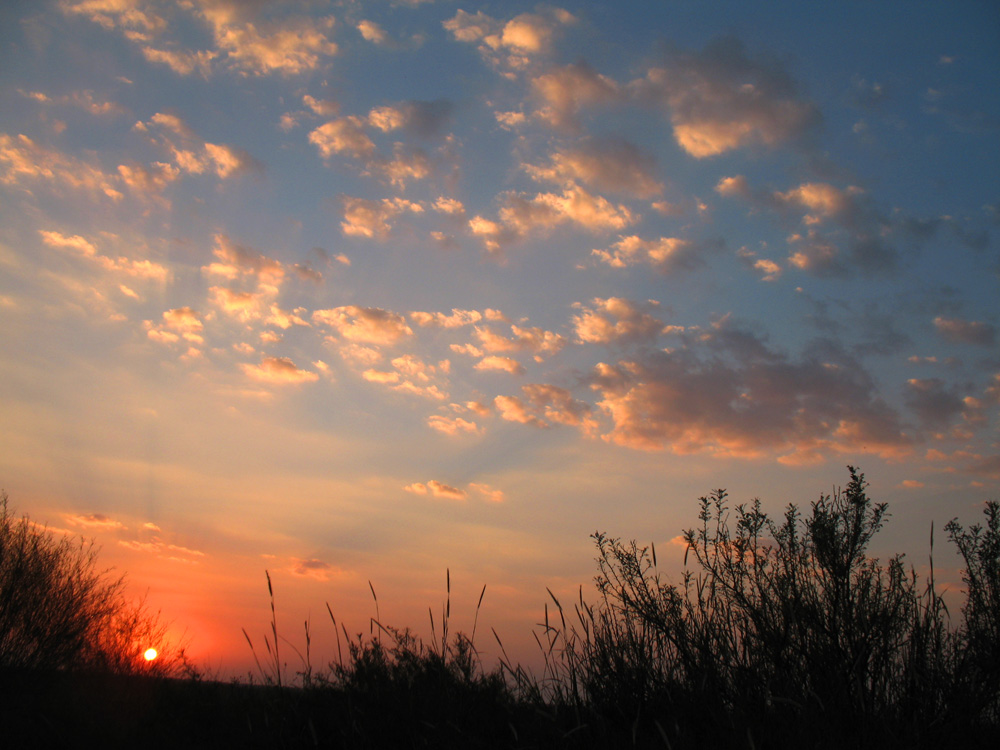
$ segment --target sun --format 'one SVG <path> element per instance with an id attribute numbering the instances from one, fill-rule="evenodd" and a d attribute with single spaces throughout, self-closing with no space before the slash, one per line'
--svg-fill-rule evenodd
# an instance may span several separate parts
<path id="1" fill-rule="evenodd" d="M 158 651 L 154 648 L 149 648 L 144 652 L 143 656 L 146 661 L 152 661 L 156 659 L 158 655 Z"/>

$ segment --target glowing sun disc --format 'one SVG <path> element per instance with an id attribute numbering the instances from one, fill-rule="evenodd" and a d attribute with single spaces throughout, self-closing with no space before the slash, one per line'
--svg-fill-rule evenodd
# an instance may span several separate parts
<path id="1" fill-rule="evenodd" d="M 146 661 L 151 661 L 157 658 L 158 654 L 157 650 L 153 648 L 150 648 L 145 651 L 143 655 Z"/>

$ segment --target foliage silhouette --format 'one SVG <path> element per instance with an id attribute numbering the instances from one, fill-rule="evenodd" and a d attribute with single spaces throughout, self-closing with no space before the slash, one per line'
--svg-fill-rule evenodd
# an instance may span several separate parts
<path id="1" fill-rule="evenodd" d="M 567 629 L 560 605 L 561 627 L 546 625 L 546 670 L 551 700 L 592 709 L 638 734 L 677 746 L 761 743 L 867 747 L 922 743 L 997 735 L 1000 670 L 997 657 L 1000 580 L 1000 514 L 994 501 L 986 505 L 987 527 L 973 526 L 967 532 L 953 520 L 946 529 L 965 560 L 968 595 L 962 628 L 950 630 L 947 612 L 931 577 L 924 587 L 898 554 L 884 563 L 867 555 L 868 545 L 889 518 L 885 504 L 870 500 L 863 475 L 851 466 L 848 487 L 813 502 L 807 517 L 793 504 L 778 523 L 762 511 L 759 499 L 730 511 L 724 489 L 700 499 L 699 525 L 683 535 L 698 572 L 685 571 L 681 585 L 668 582 L 658 573 L 655 550 L 596 533 L 599 603 L 592 607 L 579 599 L 574 627 Z"/>
<path id="2" fill-rule="evenodd" d="M 485 669 L 474 635 L 486 587 L 480 595 L 471 636 L 450 632 L 450 588 L 437 623 L 432 613 L 430 641 L 381 623 L 374 586 L 370 585 L 376 613 L 368 634 L 351 637 L 326 605 L 337 637 L 337 660 L 315 670 L 311 661 L 311 629 L 307 620 L 303 652 L 279 633 L 271 575 L 267 574 L 272 620 L 260 656 L 244 630 L 258 667 L 249 684 L 142 680 L 128 684 L 129 714 L 145 718 L 125 727 L 97 696 L 120 688 L 95 688 L 88 708 L 72 713 L 74 702 L 53 697 L 80 691 L 77 685 L 36 686 L 48 698 L 33 702 L 24 691 L 0 703 L 0 718 L 41 715 L 35 726 L 75 728 L 54 740 L 116 724 L 121 746 L 195 746 L 393 748 L 703 748 L 991 748 L 1000 746 L 1000 504 L 986 503 L 985 523 L 964 527 L 953 519 L 944 529 L 963 559 L 966 597 L 959 623 L 953 627 L 934 580 L 932 527 L 930 575 L 922 581 L 898 554 L 883 561 L 870 557 L 870 543 L 890 518 L 886 506 L 869 498 L 863 474 L 851 467 L 847 486 L 810 504 L 806 512 L 791 504 L 780 519 L 771 519 L 758 500 L 730 509 L 726 491 L 717 490 L 699 500 L 698 525 L 684 533 L 690 569 L 674 584 L 660 572 L 655 549 L 595 533 L 598 602 L 580 599 L 568 608 L 550 591 L 536 638 L 544 660 L 540 675 L 511 661 L 495 631 L 501 654 L 496 667 Z M 30 531 L 13 522 L 4 505 L 5 539 Z M 278 656 L 297 653 L 303 667 L 293 677 Z M 51 706 L 65 712 L 54 721 Z"/>
<path id="3" fill-rule="evenodd" d="M 195 675 L 182 650 L 167 641 L 167 625 L 146 609 L 144 599 L 134 602 L 126 597 L 125 579 L 97 569 L 97 550 L 92 542 L 56 536 L 23 516 L 18 519 L 9 507 L 7 493 L 0 493 L 0 668 L 56 670 L 87 670 L 125 674 L 174 675 Z M 154 645 L 160 654 L 154 661 L 146 662 L 142 652 Z"/>

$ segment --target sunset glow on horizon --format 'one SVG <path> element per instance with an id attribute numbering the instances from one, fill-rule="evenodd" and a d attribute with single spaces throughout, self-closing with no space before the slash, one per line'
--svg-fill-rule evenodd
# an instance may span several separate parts
<path id="1" fill-rule="evenodd" d="M 770 512 L 808 503 L 847 480 L 845 464 L 858 465 L 893 515 L 874 551 L 926 565 L 929 525 L 977 520 L 983 502 L 1000 496 L 1000 13 L 987 3 L 624 3 L 455 2 L 451 0 L 45 0 L 0 8 L 0 407 L 0 482 L 14 508 L 54 531 L 97 540 L 101 559 L 171 622 L 170 635 L 211 672 L 244 675 L 256 667 L 240 629 L 261 640 L 270 626 L 268 570 L 281 634 L 298 647 L 308 620 L 318 662 L 334 658 L 336 633 L 326 606 L 353 637 L 380 621 L 430 635 L 429 606 L 437 624 L 450 570 L 453 632 L 470 629 L 485 584 L 477 644 L 489 662 L 500 647 L 483 633 L 494 627 L 513 658 L 531 662 L 547 588 L 569 602 L 593 592 L 593 531 L 656 544 L 661 567 L 676 577 L 683 564 L 682 530 L 696 524 L 697 498 L 723 486 L 736 504 L 760 497 Z M 960 586 L 955 558 L 936 548 L 941 583 Z M 302 667 L 289 647 L 289 672 Z"/>

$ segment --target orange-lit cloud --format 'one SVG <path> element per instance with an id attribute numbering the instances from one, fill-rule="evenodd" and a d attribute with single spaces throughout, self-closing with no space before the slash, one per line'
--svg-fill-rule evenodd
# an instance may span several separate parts
<path id="1" fill-rule="evenodd" d="M 517 361 L 509 357 L 494 355 L 490 355 L 485 357 L 475 365 L 475 369 L 483 371 L 501 371 L 516 375 L 520 375 L 525 372 L 525 368 Z"/>
<path id="2" fill-rule="evenodd" d="M 674 53 L 665 66 L 649 68 L 645 78 L 632 84 L 633 90 L 642 97 L 661 102 L 666 107 L 678 144 L 693 157 L 700 158 L 715 156 L 734 149 L 754 145 L 772 146 L 802 136 L 819 122 L 819 114 L 815 106 L 800 96 L 793 81 L 783 68 L 769 61 L 751 58 L 738 40 L 727 38 L 710 43 L 701 53 Z"/>
<path id="3" fill-rule="evenodd" d="M 657 353 L 641 361 L 621 361 L 617 365 L 599 364 L 592 373 L 592 387 L 601 397 L 598 405 L 614 425 L 603 437 L 619 445 L 648 450 L 669 449 L 677 453 L 712 452 L 724 455 L 756 456 L 766 453 L 814 454 L 865 449 L 887 456 L 900 456 L 909 450 L 913 439 L 904 433 L 898 415 L 880 398 L 873 383 L 856 362 L 834 349 L 796 361 L 770 349 L 765 342 L 727 322 L 702 335 L 700 345 L 732 358 L 728 363 L 714 357 L 700 358 L 692 348 Z"/>
<path id="4" fill-rule="evenodd" d="M 348 341 L 384 345 L 393 345 L 402 339 L 412 335 L 412 330 L 401 315 L 380 308 L 351 306 L 314 311 L 312 317 L 315 322 L 326 325 L 333 329 Z"/>
<path id="5" fill-rule="evenodd" d="M 289 359 L 283 357 L 265 357 L 259 365 L 242 364 L 242 369 L 251 379 L 266 383 L 279 384 L 297 384 L 316 381 L 319 377 L 317 373 L 300 369 Z"/>
<path id="6" fill-rule="evenodd" d="M 450 32 L 457 41 L 477 44 L 479 51 L 487 61 L 496 66 L 503 66 L 516 70 L 526 68 L 533 57 L 547 53 L 558 30 L 563 26 L 573 24 L 576 20 L 572 14 L 561 8 L 544 8 L 535 13 L 522 13 L 505 22 L 491 17 L 480 11 L 472 14 L 460 9 L 455 16 L 443 22 L 444 28 Z"/>
<path id="7" fill-rule="evenodd" d="M 482 430 L 476 423 L 459 417 L 451 417 L 440 415 L 433 415 L 427 418 L 427 423 L 431 428 L 450 436 L 454 436 L 464 434 L 480 434 Z"/>
<path id="8" fill-rule="evenodd" d="M 395 217 L 404 212 L 421 213 L 425 210 L 420 204 L 399 198 L 393 199 L 372 200 L 348 196 L 342 198 L 344 218 L 340 226 L 345 235 L 381 239 L 388 236 L 392 228 Z"/>
<path id="9" fill-rule="evenodd" d="M 490 251 L 500 250 L 501 246 L 537 231 L 546 231 L 566 223 L 593 232 L 602 232 L 623 229 L 637 219 L 632 211 L 624 204 L 615 205 L 602 196 L 591 194 L 577 184 L 569 185 L 562 193 L 538 193 L 530 197 L 524 194 L 509 192 L 502 195 L 498 222 L 476 216 L 469 220 L 469 229 L 473 235 L 481 237 Z"/>
<path id="10" fill-rule="evenodd" d="M 477 493 L 486 500 L 490 502 L 499 503 L 504 502 L 505 496 L 503 491 L 484 483 L 477 483 L 473 482 L 468 485 L 470 489 Z"/>
<path id="11" fill-rule="evenodd" d="M 403 488 L 405 491 L 420 495 L 425 495 L 430 494 L 432 497 L 456 500 L 463 500 L 467 498 L 467 492 L 439 481 L 435 480 L 431 480 L 426 483 L 415 483 L 408 485 Z"/>
<path id="12" fill-rule="evenodd" d="M 705 254 L 718 251 L 722 246 L 718 243 L 700 243 L 673 237 L 661 237 L 656 240 L 647 240 L 635 235 L 623 236 L 608 249 L 594 249 L 591 254 L 602 262 L 615 268 L 623 268 L 640 263 L 646 263 L 663 273 L 670 273 L 698 268 L 705 264 Z"/>
<path id="13" fill-rule="evenodd" d="M 90 529 L 96 529 L 104 531 L 126 529 L 125 525 L 119 521 L 104 514 L 96 513 L 83 515 L 68 515 L 64 516 L 67 522 L 75 526 L 79 526 Z"/>
<path id="14" fill-rule="evenodd" d="M 536 113 L 539 118 L 558 129 L 572 130 L 578 128 L 578 113 L 584 108 L 610 104 L 619 100 L 622 94 L 620 86 L 609 77 L 599 74 L 583 61 L 554 69 L 534 78 L 531 83 L 540 105 Z"/>
<path id="15" fill-rule="evenodd" d="M 577 339 L 583 343 L 599 343 L 603 344 L 625 340 L 652 340 L 664 331 L 664 324 L 630 300 L 612 297 L 606 299 L 596 298 L 588 305 L 576 304 L 582 311 L 572 319 Z"/>
<path id="16" fill-rule="evenodd" d="M 43 242 L 48 246 L 69 251 L 92 262 L 98 267 L 106 271 L 135 278 L 165 281 L 171 276 L 169 270 L 162 265 L 148 260 L 135 261 L 122 256 L 116 259 L 100 254 L 94 244 L 79 235 L 66 236 L 54 231 L 38 230 Z"/>
<path id="17" fill-rule="evenodd" d="M 476 310 L 467 310 L 453 309 L 450 315 L 438 312 L 433 313 L 416 311 L 409 313 L 410 318 L 420 327 L 430 327 L 455 328 L 479 322 L 484 316 Z"/>
<path id="18" fill-rule="evenodd" d="M 324 159 L 328 159 L 337 154 L 346 154 L 355 158 L 363 158 L 369 156 L 374 150 L 374 144 L 364 131 L 364 120 L 354 116 L 350 116 L 328 122 L 312 131 L 309 135 L 309 141 L 316 146 L 320 154 Z"/>
<path id="19" fill-rule="evenodd" d="M 255 75 L 276 73 L 287 76 L 296 75 L 317 69 L 325 59 L 337 54 L 338 46 L 328 37 L 334 26 L 334 17 L 315 19 L 288 19 L 280 23 L 270 23 L 260 27 L 252 23 L 238 24 L 229 23 L 219 15 L 207 14 L 214 27 L 216 47 L 227 56 L 227 61 L 238 70 Z"/>
<path id="20" fill-rule="evenodd" d="M 935 318 L 933 322 L 936 330 L 946 339 L 950 341 L 985 346 L 992 346 L 996 339 L 996 329 L 992 324 L 976 321 L 969 321 L 957 318 L 948 318 L 941 316 Z"/>
<path id="21" fill-rule="evenodd" d="M 119 545 L 130 550 L 154 556 L 166 560 L 188 564 L 198 564 L 207 554 L 201 551 L 166 542 L 155 536 L 149 541 L 144 542 L 136 540 L 118 540 Z"/>
<path id="22" fill-rule="evenodd" d="M 116 185 L 117 175 L 104 173 L 99 167 L 41 145 L 23 134 L 15 137 L 0 132 L 0 184 L 21 186 L 39 181 L 49 184 L 55 190 L 66 188 L 84 192 L 95 198 L 102 196 L 113 201 L 120 201 L 124 196 Z"/>
<path id="23" fill-rule="evenodd" d="M 290 571 L 297 576 L 311 578 L 318 581 L 324 582 L 329 580 L 331 576 L 337 572 L 335 568 L 327 562 L 316 559 L 293 559 L 291 562 Z"/>
<path id="24" fill-rule="evenodd" d="M 580 147 L 553 152 L 547 165 L 525 165 L 525 171 L 535 180 L 571 185 L 580 182 L 601 190 L 629 193 L 640 198 L 648 198 L 662 193 L 663 183 L 655 178 L 655 160 L 627 141 L 610 139 L 585 141 Z"/>

